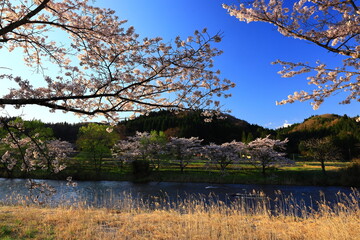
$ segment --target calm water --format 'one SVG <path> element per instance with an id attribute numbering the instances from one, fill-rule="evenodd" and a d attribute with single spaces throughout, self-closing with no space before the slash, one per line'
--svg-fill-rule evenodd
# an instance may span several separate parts
<path id="1" fill-rule="evenodd" d="M 331 203 L 335 203 L 338 199 L 338 192 L 348 195 L 354 190 L 346 187 L 332 187 L 298 186 L 268 185 L 222 184 L 192 183 L 156 182 L 144 183 L 142 184 L 129 182 L 107 181 L 78 181 L 76 187 L 71 187 L 66 185 L 67 181 L 41 180 L 37 180 L 46 182 L 56 189 L 56 193 L 47 199 L 52 205 L 63 204 L 74 204 L 78 202 L 82 202 L 92 206 L 107 207 L 112 207 L 116 206 L 117 201 L 127 196 L 137 200 L 152 201 L 155 199 L 164 199 L 172 201 L 188 198 L 194 196 L 200 197 L 206 201 L 210 198 L 227 202 L 231 202 L 240 199 L 255 200 L 259 199 L 258 195 L 253 192 L 263 192 L 271 201 L 278 197 L 280 192 L 283 199 L 291 196 L 292 201 L 310 206 L 315 205 L 317 201 L 324 200 Z M 29 190 L 26 186 L 27 179 L 8 179 L 0 178 L 0 202 L 9 202 L 26 198 L 29 194 Z"/>

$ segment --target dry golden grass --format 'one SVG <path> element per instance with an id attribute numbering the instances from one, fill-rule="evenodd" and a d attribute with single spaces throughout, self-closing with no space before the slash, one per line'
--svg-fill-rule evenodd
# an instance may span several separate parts
<path id="1" fill-rule="evenodd" d="M 286 239 L 290 240 L 303 239 L 327 240 L 332 239 L 360 239 L 360 222 L 359 195 L 346 199 L 332 208 L 325 204 L 320 204 L 319 210 L 308 213 L 303 212 L 301 218 L 290 212 L 285 213 L 279 208 L 277 216 L 272 215 L 265 205 L 260 205 L 256 210 L 246 209 L 242 206 L 238 207 L 234 205 L 230 206 L 214 202 L 211 206 L 206 206 L 203 201 L 193 200 L 185 201 L 174 208 L 162 207 L 152 210 L 147 207 L 134 204 L 131 200 L 124 200 L 121 210 L 88 208 L 83 207 L 73 208 L 65 207 L 51 208 L 31 206 L 0 206 L 0 239 L 146 239 L 260 239 Z"/>

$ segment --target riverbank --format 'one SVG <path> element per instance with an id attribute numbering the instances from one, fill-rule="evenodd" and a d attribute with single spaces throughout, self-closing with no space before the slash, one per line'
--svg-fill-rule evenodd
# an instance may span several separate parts
<path id="1" fill-rule="evenodd" d="M 266 205 L 260 205 L 253 208 L 235 204 L 230 206 L 218 202 L 208 205 L 201 201 L 185 201 L 175 207 L 163 206 L 155 206 L 149 207 L 127 199 L 123 200 L 120 208 L 114 209 L 76 207 L 60 207 L 54 208 L 34 206 L 0 206 L 0 239 L 120 239 L 246 239 L 281 239 L 285 240 L 302 239 L 332 240 L 342 239 L 357 239 L 360 234 L 360 224 L 359 195 L 353 198 L 339 203 L 331 207 L 324 202 L 319 205 L 319 210 L 313 211 L 300 207 L 301 218 L 294 210 L 289 202 L 276 209 L 269 210 Z"/>
<path id="2" fill-rule="evenodd" d="M 129 166 L 125 166 L 121 168 L 105 168 L 101 171 L 97 171 L 79 166 L 74 165 L 69 167 L 57 174 L 50 173 L 38 170 L 27 173 L 26 172 L 14 171 L 12 175 L 13 178 L 32 178 L 41 179 L 64 180 L 70 176 L 75 180 L 88 181 L 97 181 L 101 180 L 114 181 L 151 182 L 183 182 L 229 184 L 261 184 L 284 185 L 330 186 L 337 186 L 360 187 L 360 164 L 353 164 L 346 162 L 332 162 L 326 163 L 327 167 L 326 175 L 324 175 L 321 169 L 320 163 L 314 162 L 297 162 L 295 166 L 290 167 L 272 168 L 268 169 L 265 176 L 256 168 L 249 166 L 239 166 L 229 169 L 225 173 L 215 169 L 206 169 L 202 166 L 196 165 L 190 165 L 182 172 L 178 169 L 169 167 L 151 171 L 140 174 L 134 174 L 133 169 Z M 0 171 L 0 177 L 8 178 L 6 171 Z"/>

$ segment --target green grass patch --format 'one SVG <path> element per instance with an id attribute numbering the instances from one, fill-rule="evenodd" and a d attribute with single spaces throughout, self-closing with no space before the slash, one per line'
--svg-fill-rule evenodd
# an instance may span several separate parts
<path id="1" fill-rule="evenodd" d="M 0 227 L 0 236 L 1 238 L 6 237 L 12 236 L 10 235 L 14 232 L 13 231 L 12 227 L 11 227 L 7 225 L 3 225 L 1 226 Z"/>

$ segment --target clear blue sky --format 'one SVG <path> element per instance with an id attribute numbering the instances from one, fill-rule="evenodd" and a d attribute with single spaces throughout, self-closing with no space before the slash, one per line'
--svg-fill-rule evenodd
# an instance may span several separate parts
<path id="1" fill-rule="evenodd" d="M 281 126 L 285 123 L 297 123 L 310 116 L 327 113 L 344 114 L 355 116 L 359 114 L 359 103 L 353 103 L 349 105 L 339 105 L 338 102 L 343 99 L 344 95 L 340 94 L 329 99 L 318 110 L 314 111 L 309 102 L 299 102 L 282 106 L 276 106 L 275 101 L 284 99 L 295 91 L 310 89 L 304 76 L 293 78 L 282 78 L 276 72 L 280 70 L 280 66 L 269 64 L 274 60 L 279 59 L 287 61 L 306 61 L 311 64 L 318 60 L 335 65 L 342 60 L 336 55 L 307 42 L 285 37 L 278 33 L 274 27 L 265 23 L 253 23 L 247 24 L 232 17 L 221 7 L 222 3 L 232 4 L 239 1 L 219 0 L 179 0 L 175 1 L 163 0 L 97 0 L 95 5 L 114 9 L 119 18 L 128 20 L 127 26 L 134 26 L 141 37 L 150 37 L 161 36 L 166 41 L 174 40 L 177 35 L 185 37 L 193 34 L 194 30 L 201 30 L 206 27 L 209 33 L 215 34 L 219 31 L 223 33 L 224 39 L 215 46 L 224 51 L 223 55 L 215 59 L 215 68 L 220 69 L 222 77 L 230 79 L 238 85 L 232 91 L 233 97 L 223 101 L 226 109 L 232 110 L 232 115 L 253 124 L 257 124 L 265 127 L 274 128 Z M 70 115 L 61 113 L 54 115 L 38 108 L 33 108 L 29 110 L 23 110 L 26 118 L 33 118 L 40 119 L 46 122 L 67 121 L 71 122 L 80 121 Z M 3 66 L 3 57 L 0 62 Z"/>

